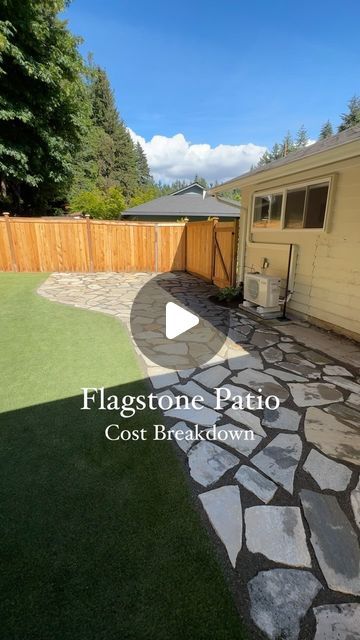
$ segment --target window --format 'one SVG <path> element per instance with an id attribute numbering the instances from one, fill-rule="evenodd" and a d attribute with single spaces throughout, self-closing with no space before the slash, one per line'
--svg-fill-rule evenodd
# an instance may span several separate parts
<path id="1" fill-rule="evenodd" d="M 285 220 L 284 227 L 289 229 L 308 228 L 322 228 L 324 224 L 328 192 L 329 187 L 327 183 L 320 185 L 313 185 L 294 190 L 289 190 L 286 195 L 285 216 Z"/>
<path id="2" fill-rule="evenodd" d="M 271 194 L 273 195 L 257 196 L 255 198 L 253 226 L 258 228 L 275 229 L 280 228 L 282 204 L 282 194 Z"/>
<path id="3" fill-rule="evenodd" d="M 322 229 L 324 226 L 329 190 L 330 186 L 330 181 L 325 183 L 296 186 L 290 187 L 279 193 L 259 195 L 255 195 L 253 218 L 253 228 L 258 230 L 263 229 L 278 230 L 283 229 Z"/>

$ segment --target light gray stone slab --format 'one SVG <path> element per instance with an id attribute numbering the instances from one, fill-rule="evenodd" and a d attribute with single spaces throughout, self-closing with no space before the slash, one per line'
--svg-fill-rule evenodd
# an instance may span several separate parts
<path id="1" fill-rule="evenodd" d="M 257 434 L 250 430 L 241 428 L 231 423 L 227 423 L 227 424 L 216 427 L 215 432 L 215 440 L 221 442 L 234 449 L 239 453 L 247 457 L 251 454 L 258 445 L 262 442 L 263 438 Z"/>
<path id="2" fill-rule="evenodd" d="M 187 379 L 191 377 L 195 370 L 194 368 L 192 368 L 190 369 L 179 370 L 178 373 L 178 374 L 181 379 Z"/>
<path id="3" fill-rule="evenodd" d="M 195 382 L 191 380 L 183 384 L 175 386 L 176 390 L 181 394 L 179 395 L 184 395 L 189 398 L 193 398 L 196 396 L 201 396 L 203 399 L 202 403 L 209 407 L 214 409 L 216 405 L 216 397 L 214 393 L 210 393 L 203 388 Z"/>
<path id="4" fill-rule="evenodd" d="M 305 436 L 307 440 L 313 444 L 325 454 L 337 459 L 359 465 L 360 463 L 360 433 L 358 429 L 315 407 L 311 407 L 307 409 L 305 417 Z"/>
<path id="5" fill-rule="evenodd" d="M 271 364 L 281 361 L 283 359 L 284 355 L 282 351 L 276 347 L 268 347 L 268 348 L 263 351 L 262 350 L 262 355 L 266 361 L 267 362 Z"/>
<path id="6" fill-rule="evenodd" d="M 256 351 L 254 352 L 246 353 L 240 356 L 235 353 L 233 357 L 229 356 L 228 360 L 228 364 L 231 370 L 235 370 L 252 369 L 262 370 L 264 367 L 263 362 L 260 355 Z"/>
<path id="7" fill-rule="evenodd" d="M 291 494 L 293 493 L 294 477 L 302 451 L 302 445 L 301 438 L 296 434 L 279 434 L 261 451 L 252 458 L 252 463 L 275 482 L 280 485 Z"/>
<path id="8" fill-rule="evenodd" d="M 251 605 L 250 614 L 255 624 L 272 640 L 297 640 L 300 632 L 300 623 L 322 586 L 318 580 L 308 571 L 292 569 L 271 569 L 273 570 L 259 572 L 248 584 Z"/>
<path id="9" fill-rule="evenodd" d="M 262 554 L 272 561 L 291 566 L 300 567 L 311 567 L 311 559 L 307 545 L 305 532 L 299 507 L 276 506 L 261 506 L 248 507 L 245 511 L 245 521 L 246 543 L 250 552 Z"/>
<path id="10" fill-rule="evenodd" d="M 311 369 L 316 369 L 316 365 L 310 361 L 302 357 L 301 354 L 290 353 L 285 356 L 286 361 L 291 363 L 296 364 L 302 365 Z"/>
<path id="11" fill-rule="evenodd" d="M 284 401 L 288 398 L 289 394 L 287 390 L 280 383 L 275 380 L 275 378 L 261 371 L 250 369 L 245 369 L 232 378 L 232 382 L 236 384 L 244 385 L 249 388 L 264 396 L 275 395 L 279 398 L 280 402 Z"/>
<path id="12" fill-rule="evenodd" d="M 313 609 L 316 620 L 316 632 L 313 640 L 360 640 L 360 604 L 356 603 L 343 603 L 334 605 L 323 605 Z"/>
<path id="13" fill-rule="evenodd" d="M 350 372 L 345 368 L 341 366 L 335 365 L 326 365 L 323 370 L 324 374 L 331 376 L 346 376 L 353 377 L 351 372 Z"/>
<path id="14" fill-rule="evenodd" d="M 307 457 L 303 466 L 304 470 L 309 473 L 321 489 L 330 489 L 336 491 L 343 491 L 346 489 L 350 482 L 352 474 L 351 470 L 343 464 L 333 461 L 317 451 L 312 449 Z"/>
<path id="15" fill-rule="evenodd" d="M 340 420 L 349 424 L 356 427 L 360 428 L 360 411 L 352 408 L 343 403 L 341 404 L 334 404 L 327 407 L 324 410 L 334 416 Z"/>
<path id="16" fill-rule="evenodd" d="M 346 401 L 346 404 L 355 409 L 360 410 L 360 394 L 351 393 Z"/>
<path id="17" fill-rule="evenodd" d="M 353 393 L 359 394 L 360 392 L 360 384 L 358 384 L 344 377 L 338 376 L 324 376 L 324 380 L 325 380 L 342 388 L 352 392 Z"/>
<path id="18" fill-rule="evenodd" d="M 316 369 L 312 366 L 306 366 L 308 365 L 294 363 L 287 361 L 283 361 L 279 363 L 278 362 L 278 366 L 286 370 L 306 378 L 315 380 L 320 379 L 321 375 L 320 371 Z"/>
<path id="19" fill-rule="evenodd" d="M 194 442 L 194 432 L 185 422 L 181 421 L 175 424 L 175 425 L 171 427 L 170 432 L 174 433 L 174 440 L 183 452 L 187 453 Z"/>
<path id="20" fill-rule="evenodd" d="M 198 374 L 193 377 L 193 380 L 201 384 L 205 387 L 212 390 L 216 387 L 220 386 L 221 384 L 231 373 L 228 368 L 221 365 L 217 365 L 205 370 Z"/>
<path id="21" fill-rule="evenodd" d="M 221 414 L 208 407 L 203 407 L 197 411 L 191 407 L 187 408 L 189 409 L 183 408 L 178 409 L 174 408 L 170 410 L 165 412 L 165 416 L 169 417 L 174 418 L 195 424 L 208 427 L 214 425 L 221 418 Z"/>
<path id="22" fill-rule="evenodd" d="M 353 490 L 350 495 L 351 504 L 354 515 L 355 521 L 358 527 L 360 528 L 360 477 L 357 485 Z"/>
<path id="23" fill-rule="evenodd" d="M 216 482 L 230 469 L 238 464 L 239 460 L 236 456 L 215 444 L 207 441 L 202 441 L 193 446 L 188 453 L 188 458 L 190 474 L 195 481 L 206 487 Z"/>
<path id="24" fill-rule="evenodd" d="M 300 423 L 301 415 L 297 412 L 293 410 L 283 407 L 278 407 L 280 408 L 272 410 L 265 408 L 264 411 L 264 418 L 262 424 L 267 427 L 274 429 L 279 429 L 289 431 L 297 431 Z"/>
<path id="25" fill-rule="evenodd" d="M 198 495 L 214 529 L 224 545 L 228 554 L 231 564 L 235 569 L 237 556 L 242 546 L 242 530 L 243 526 L 242 517 L 242 511 L 239 488 L 237 486 L 229 485 Z"/>
<path id="26" fill-rule="evenodd" d="M 280 370 L 282 369 L 269 368 L 264 371 L 264 373 L 269 375 L 274 376 L 286 382 L 305 382 L 308 380 L 307 379 L 294 373 L 286 371 Z"/>
<path id="27" fill-rule="evenodd" d="M 171 355 L 187 355 L 188 351 L 188 345 L 185 343 L 181 343 L 172 342 L 168 343 L 162 344 L 153 347 L 154 351 Z"/>
<path id="28" fill-rule="evenodd" d="M 305 516 L 311 531 L 311 542 L 324 577 L 330 589 L 354 595 L 360 595 L 360 550 L 357 536 L 349 521 L 341 509 L 335 497 L 331 495 L 323 494 L 303 489 L 300 493 L 301 500 Z"/>
<path id="29" fill-rule="evenodd" d="M 277 485 L 254 469 L 246 465 L 242 465 L 235 475 L 235 480 L 245 487 L 249 491 L 256 495 L 261 501 L 267 504 L 274 496 L 278 488 Z"/>
<path id="30" fill-rule="evenodd" d="M 239 423 L 243 426 L 253 430 L 257 435 L 264 437 L 267 435 L 261 425 L 259 417 L 248 411 L 244 410 L 240 410 L 232 408 L 230 408 L 225 411 L 226 416 L 227 416 L 232 420 Z"/>
<path id="31" fill-rule="evenodd" d="M 147 370 L 152 384 L 155 389 L 158 389 L 170 386 L 179 382 L 178 376 L 176 372 L 170 372 L 167 369 L 158 367 L 151 367 Z"/>
<path id="32" fill-rule="evenodd" d="M 303 407 L 311 407 L 325 405 L 338 402 L 343 401 L 342 393 L 336 389 L 335 385 L 316 382 L 314 383 L 289 383 L 290 390 L 294 400 L 297 405 Z"/>

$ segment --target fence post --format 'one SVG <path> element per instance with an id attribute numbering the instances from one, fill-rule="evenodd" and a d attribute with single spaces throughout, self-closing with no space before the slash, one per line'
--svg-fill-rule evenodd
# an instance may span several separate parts
<path id="1" fill-rule="evenodd" d="M 233 240 L 233 244 L 232 249 L 233 253 L 232 266 L 231 282 L 231 286 L 236 286 L 237 276 L 237 266 L 238 256 L 239 234 L 239 218 L 236 218 L 234 223 Z"/>
<path id="2" fill-rule="evenodd" d="M 94 270 L 93 249 L 91 233 L 90 225 L 91 225 L 90 219 L 90 215 L 89 214 L 85 214 L 87 230 L 88 249 L 89 251 L 89 263 L 90 271 L 93 272 Z"/>
<path id="3" fill-rule="evenodd" d="M 159 237 L 158 230 L 158 223 L 155 223 L 155 227 L 154 244 L 154 254 L 155 268 L 155 272 L 158 273 L 158 249 L 159 251 L 158 242 L 158 235 Z"/>
<path id="4" fill-rule="evenodd" d="M 10 214 L 9 212 L 4 212 L 3 214 L 5 218 L 6 227 L 9 246 L 12 264 L 12 270 L 16 272 L 18 271 L 18 269 L 15 252 L 11 228 L 11 223 L 9 218 Z"/>
<path id="5" fill-rule="evenodd" d="M 210 276 L 212 284 L 213 282 L 215 272 L 216 250 L 216 226 L 219 221 L 219 218 L 215 217 L 212 221 L 212 246 L 211 267 L 211 274 Z"/>

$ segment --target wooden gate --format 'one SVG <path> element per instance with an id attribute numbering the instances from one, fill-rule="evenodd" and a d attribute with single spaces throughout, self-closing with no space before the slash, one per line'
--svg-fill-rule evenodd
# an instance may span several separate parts
<path id="1" fill-rule="evenodd" d="M 186 226 L 186 271 L 202 278 L 207 281 L 211 282 L 221 288 L 235 285 L 236 281 L 236 263 L 238 236 L 238 221 L 224 222 L 219 222 L 217 218 L 209 221 L 188 222 Z"/>

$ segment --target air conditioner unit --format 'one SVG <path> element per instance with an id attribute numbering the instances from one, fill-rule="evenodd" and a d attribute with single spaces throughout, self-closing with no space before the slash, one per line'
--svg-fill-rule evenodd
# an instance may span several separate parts
<path id="1" fill-rule="evenodd" d="M 245 300 L 265 309 L 279 306 L 280 288 L 281 279 L 277 277 L 249 273 L 245 275 L 244 292 L 244 298 Z"/>

